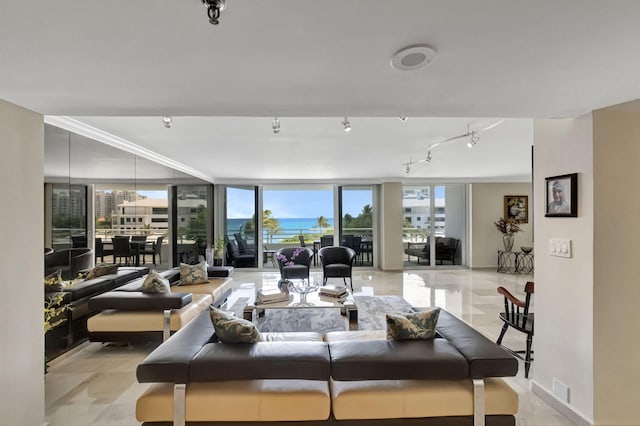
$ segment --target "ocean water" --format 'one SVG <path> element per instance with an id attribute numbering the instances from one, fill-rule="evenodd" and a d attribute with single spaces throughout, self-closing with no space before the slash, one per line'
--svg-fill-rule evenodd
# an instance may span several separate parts
<path id="1" fill-rule="evenodd" d="M 317 218 L 278 218 L 281 230 L 273 238 L 273 242 L 279 242 L 280 240 L 301 234 L 310 234 L 321 233 L 317 227 Z M 232 219 L 227 219 L 227 234 L 232 235 L 238 231 L 242 225 L 248 222 L 250 218 L 236 218 Z M 333 228 L 334 224 L 333 218 L 327 218 L 330 228 Z M 266 232 L 263 238 L 267 238 Z"/>

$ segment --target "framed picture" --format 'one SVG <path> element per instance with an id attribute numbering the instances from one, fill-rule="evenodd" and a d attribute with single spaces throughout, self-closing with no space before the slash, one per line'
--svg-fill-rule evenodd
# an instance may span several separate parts
<path id="1" fill-rule="evenodd" d="M 577 173 L 563 175 L 550 177 L 545 178 L 546 186 L 546 202 L 545 217 L 577 217 Z"/>
<path id="2" fill-rule="evenodd" d="M 515 220 L 516 223 L 528 223 L 528 196 L 520 195 L 505 195 L 504 198 L 504 218 L 508 220 Z"/>

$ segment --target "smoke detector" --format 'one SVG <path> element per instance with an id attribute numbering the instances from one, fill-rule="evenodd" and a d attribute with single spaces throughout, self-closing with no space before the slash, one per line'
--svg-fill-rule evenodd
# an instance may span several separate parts
<path id="1" fill-rule="evenodd" d="M 413 46 L 405 47 L 394 54 L 391 60 L 391 66 L 398 71 L 410 71 L 422 69 L 428 65 L 435 56 L 436 54 L 435 50 L 426 45 L 415 45 Z"/>

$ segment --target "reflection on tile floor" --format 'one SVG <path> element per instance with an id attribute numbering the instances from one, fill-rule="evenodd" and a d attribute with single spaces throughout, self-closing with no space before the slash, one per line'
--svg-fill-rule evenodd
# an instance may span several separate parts
<path id="1" fill-rule="evenodd" d="M 125 347 L 104 347 L 98 343 L 84 343 L 79 349 L 52 362 L 45 379 L 46 397 L 46 417 L 51 426 L 73 426 L 140 425 L 135 419 L 135 400 L 146 389 L 147 385 L 138 384 L 135 377 L 135 367 L 157 344 L 138 345 Z M 355 295 L 401 295 L 413 306 L 440 306 L 467 322 L 495 342 L 501 327 L 496 313 L 502 308 L 502 298 L 496 292 L 497 286 L 503 286 L 518 296 L 523 297 L 524 284 L 533 277 L 496 273 L 492 271 L 459 269 L 445 270 L 414 270 L 402 272 L 382 272 L 357 268 L 354 272 Z M 517 376 L 506 380 L 520 393 L 520 412 L 516 418 L 519 426 L 550 425 L 564 426 L 573 424 L 544 402 L 530 391 L 530 380 L 523 378 L 523 363 Z M 254 283 L 264 278 L 271 279 L 274 272 L 251 272 L 236 270 L 233 277 L 233 285 L 238 288 L 247 283 Z M 525 343 L 524 335 L 511 331 L 506 334 L 503 343 L 514 350 L 524 349 Z M 530 377 L 535 377 L 535 362 L 530 371 Z"/>

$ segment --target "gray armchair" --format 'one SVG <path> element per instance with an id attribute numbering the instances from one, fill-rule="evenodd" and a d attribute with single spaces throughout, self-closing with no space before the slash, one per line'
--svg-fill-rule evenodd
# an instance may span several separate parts
<path id="1" fill-rule="evenodd" d="M 309 279 L 310 266 L 313 258 L 313 250 L 307 247 L 290 247 L 286 248 L 281 248 L 276 251 L 275 256 L 277 262 L 280 270 L 281 279 Z M 296 251 L 298 251 L 297 256 L 293 257 Z"/>
<path id="2" fill-rule="evenodd" d="M 323 272 L 323 284 L 324 286 L 329 278 L 342 278 L 346 287 L 346 279 L 347 276 L 350 280 L 350 287 L 353 292 L 352 275 L 352 267 L 357 253 L 352 248 L 341 246 L 331 246 L 329 247 L 324 247 L 319 250 L 319 256 L 321 261 Z"/>

